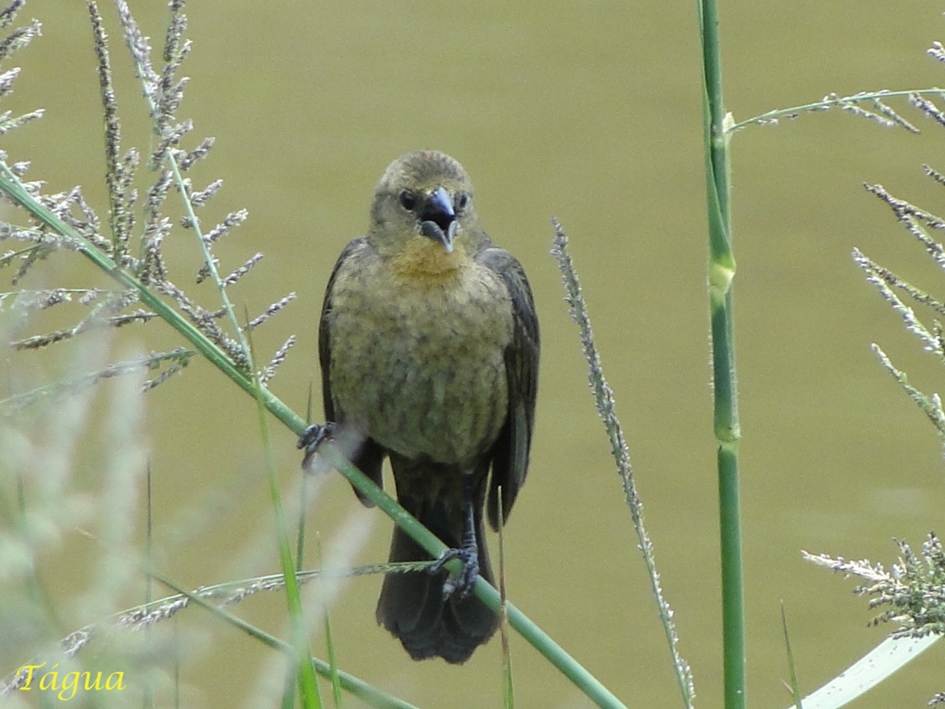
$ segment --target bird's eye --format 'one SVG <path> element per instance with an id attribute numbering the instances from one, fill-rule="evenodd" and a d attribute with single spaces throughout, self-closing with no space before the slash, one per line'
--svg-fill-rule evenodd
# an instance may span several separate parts
<path id="1" fill-rule="evenodd" d="M 402 190 L 399 195 L 399 202 L 404 209 L 411 211 L 415 208 L 417 201 L 416 195 L 406 190 Z"/>
<path id="2" fill-rule="evenodd" d="M 456 206 L 458 210 L 464 210 L 467 206 L 469 202 L 469 195 L 463 191 L 458 197 Z"/>

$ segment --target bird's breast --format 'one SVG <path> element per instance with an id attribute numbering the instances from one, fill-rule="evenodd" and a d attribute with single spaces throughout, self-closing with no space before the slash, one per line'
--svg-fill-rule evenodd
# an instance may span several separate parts
<path id="1" fill-rule="evenodd" d="M 461 266 L 438 278 L 413 278 L 372 259 L 337 274 L 329 319 L 331 346 L 331 380 L 333 397 L 345 418 L 383 446 L 409 458 L 426 457 L 441 463 L 469 464 L 494 442 L 506 418 L 507 392 L 504 352 L 511 338 L 513 320 L 510 300 L 504 284 L 494 272 L 467 259 Z"/>

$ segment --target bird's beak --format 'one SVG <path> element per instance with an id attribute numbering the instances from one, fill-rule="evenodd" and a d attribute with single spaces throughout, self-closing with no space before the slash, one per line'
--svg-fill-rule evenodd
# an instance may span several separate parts
<path id="1" fill-rule="evenodd" d="M 445 188 L 437 187 L 428 197 L 420 215 L 420 230 L 423 235 L 441 243 L 447 253 L 452 253 L 454 246 L 454 239 L 458 226 L 451 196 Z"/>

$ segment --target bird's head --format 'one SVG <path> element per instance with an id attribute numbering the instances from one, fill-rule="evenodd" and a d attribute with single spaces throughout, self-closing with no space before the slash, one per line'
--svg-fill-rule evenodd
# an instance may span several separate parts
<path id="1" fill-rule="evenodd" d="M 417 151 L 400 157 L 390 164 L 376 187 L 371 214 L 372 222 L 369 236 L 380 251 L 398 255 L 406 249 L 418 254 L 426 252 L 432 257 L 452 254 L 464 240 L 477 237 L 472 185 L 462 165 L 450 156 L 436 151 Z"/>

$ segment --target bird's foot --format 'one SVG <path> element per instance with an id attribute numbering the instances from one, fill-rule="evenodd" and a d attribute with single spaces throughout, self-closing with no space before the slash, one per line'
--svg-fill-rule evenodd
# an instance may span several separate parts
<path id="1" fill-rule="evenodd" d="M 464 599 L 469 596 L 479 575 L 478 552 L 476 548 L 448 548 L 439 556 L 437 560 L 429 569 L 429 573 L 434 574 L 439 573 L 451 559 L 460 559 L 463 568 L 457 573 L 451 573 L 443 584 L 443 597 L 446 599 L 457 593 L 460 600 Z"/>
<path id="2" fill-rule="evenodd" d="M 303 468 L 307 468 L 318 448 L 326 440 L 333 439 L 336 425 L 332 422 L 326 422 L 323 424 L 313 424 L 307 427 L 300 436 L 296 447 L 305 451 L 302 466 Z"/>

